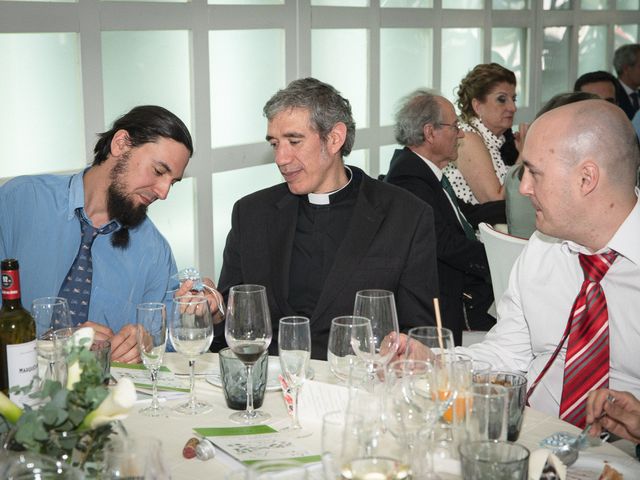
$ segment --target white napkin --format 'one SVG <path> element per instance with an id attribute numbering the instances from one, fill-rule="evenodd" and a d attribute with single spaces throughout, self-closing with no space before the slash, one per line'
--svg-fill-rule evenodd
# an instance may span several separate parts
<path id="1" fill-rule="evenodd" d="M 558 475 L 561 480 L 566 480 L 567 468 L 550 450 L 544 449 L 539 449 L 531 452 L 529 460 L 529 480 L 539 480 L 541 477 L 545 466 L 547 462 L 553 466 Z"/>

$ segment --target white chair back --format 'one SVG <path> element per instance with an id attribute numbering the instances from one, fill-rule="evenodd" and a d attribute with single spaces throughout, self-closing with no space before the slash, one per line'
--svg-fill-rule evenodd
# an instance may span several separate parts
<path id="1" fill-rule="evenodd" d="M 488 259 L 491 277 L 495 303 L 497 304 L 507 287 L 511 270 L 515 261 L 526 244 L 528 240 L 501 232 L 495 229 L 490 225 L 486 223 L 479 223 L 480 238 L 484 245 Z"/>

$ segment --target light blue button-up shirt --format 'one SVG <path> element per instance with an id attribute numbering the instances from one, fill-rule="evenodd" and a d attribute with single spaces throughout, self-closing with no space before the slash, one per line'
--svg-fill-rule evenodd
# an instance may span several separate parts
<path id="1" fill-rule="evenodd" d="M 74 210 L 84 207 L 83 171 L 72 176 L 50 175 L 17 177 L 0 187 L 0 259 L 15 258 L 19 261 L 23 307 L 30 309 L 33 299 L 46 296 L 57 296 L 63 280 L 75 258 L 81 240 L 80 225 Z M 92 248 L 93 276 L 89 320 L 106 325 L 116 333 L 126 324 L 135 322 L 136 305 L 143 302 L 168 302 L 167 291 L 175 287 L 170 279 L 177 269 L 168 243 L 148 218 L 130 232 L 130 240 L 127 249 L 115 248 L 111 245 L 111 234 L 97 236 Z"/>

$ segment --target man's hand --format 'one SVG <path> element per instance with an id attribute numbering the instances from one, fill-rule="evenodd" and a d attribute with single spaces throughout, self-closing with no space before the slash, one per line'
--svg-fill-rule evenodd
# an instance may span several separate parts
<path id="1" fill-rule="evenodd" d="M 141 360 L 137 346 L 137 339 L 136 334 L 139 327 L 135 325 L 129 324 L 123 327 L 118 333 L 111 338 L 112 361 L 128 363 L 140 363 Z"/>
<path id="2" fill-rule="evenodd" d="M 383 356 L 388 352 L 389 348 L 388 346 L 393 344 L 393 337 L 398 336 L 397 340 L 397 349 L 394 355 L 388 363 L 405 358 L 413 360 L 432 360 L 434 357 L 430 349 L 417 340 L 411 339 L 404 333 L 397 334 L 394 332 L 390 332 L 381 343 L 380 355 Z"/>
<path id="3" fill-rule="evenodd" d="M 110 328 L 105 325 L 100 324 L 90 321 L 88 321 L 78 325 L 80 327 L 90 327 L 95 331 L 94 341 L 98 341 L 109 340 L 114 336 L 114 332 Z"/>
<path id="4" fill-rule="evenodd" d="M 213 319 L 214 324 L 220 323 L 225 319 L 219 306 L 222 305 L 223 299 L 222 295 L 215 289 L 216 287 L 213 281 L 208 278 L 204 278 L 203 283 L 208 287 L 202 292 L 197 292 L 197 295 L 203 295 L 207 300 Z M 181 284 L 175 295 L 176 297 L 183 296 L 193 295 L 192 289 L 193 285 L 193 281 L 187 280 Z"/>
<path id="5" fill-rule="evenodd" d="M 594 423 L 589 433 L 593 436 L 598 436 L 604 428 L 611 433 L 636 443 L 640 443 L 640 401 L 628 392 L 622 392 L 606 389 L 602 389 L 590 392 L 586 406 L 586 423 Z"/>

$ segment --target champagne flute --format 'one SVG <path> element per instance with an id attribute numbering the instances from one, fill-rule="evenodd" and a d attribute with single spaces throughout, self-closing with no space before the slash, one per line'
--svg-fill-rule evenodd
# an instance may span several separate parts
<path id="1" fill-rule="evenodd" d="M 140 413 L 150 416 L 158 416 L 162 414 L 163 410 L 158 401 L 157 388 L 157 379 L 159 370 L 162 364 L 164 352 L 166 348 L 167 335 L 166 306 L 162 303 L 142 303 L 137 306 L 136 311 L 136 319 L 138 328 L 136 332 L 137 346 L 143 363 L 150 373 L 152 385 L 152 397 L 151 404 L 147 407 L 141 409 Z"/>
<path id="2" fill-rule="evenodd" d="M 368 357 L 371 371 L 377 366 L 386 366 L 394 355 L 398 348 L 399 326 L 394 296 L 392 292 L 384 290 L 363 290 L 357 292 L 354 305 L 354 315 L 368 318 L 371 323 L 372 338 L 368 349 L 353 349 L 360 353 L 363 358 Z"/>
<path id="3" fill-rule="evenodd" d="M 197 357 L 208 350 L 213 339 L 213 322 L 206 297 L 188 295 L 179 297 L 173 298 L 172 311 L 169 326 L 169 335 L 175 350 L 188 358 L 190 369 L 190 395 L 188 401 L 174 408 L 177 412 L 189 415 L 194 415 L 207 412 L 213 407 L 206 402 L 196 400 L 195 391 L 195 363 Z"/>
<path id="4" fill-rule="evenodd" d="M 292 393 L 293 401 L 293 415 L 292 424 L 289 429 L 295 431 L 297 438 L 309 436 L 311 432 L 303 430 L 299 422 L 298 405 L 299 391 L 305 381 L 311 353 L 310 322 L 308 318 L 299 316 L 290 316 L 279 319 L 278 344 L 279 357 L 282 373 L 286 382 Z"/>
<path id="5" fill-rule="evenodd" d="M 70 316 L 68 303 L 66 299 L 61 297 L 41 297 L 33 300 L 31 312 L 36 324 L 37 349 L 38 357 L 41 358 L 46 365 L 46 369 L 44 373 L 41 377 L 43 382 L 47 379 L 54 380 L 59 380 L 56 367 L 56 354 L 53 343 L 53 332 L 60 329 L 72 327 L 72 321 Z"/>
<path id="6" fill-rule="evenodd" d="M 230 289 L 225 322 L 225 335 L 226 341 L 230 348 L 246 366 L 247 384 L 247 409 L 243 412 L 237 412 L 230 416 L 231 421 L 247 425 L 261 423 L 271 418 L 270 414 L 253 409 L 253 386 L 252 372 L 253 366 L 270 344 L 272 337 L 272 330 L 265 286 L 247 284 L 234 286 Z"/>

